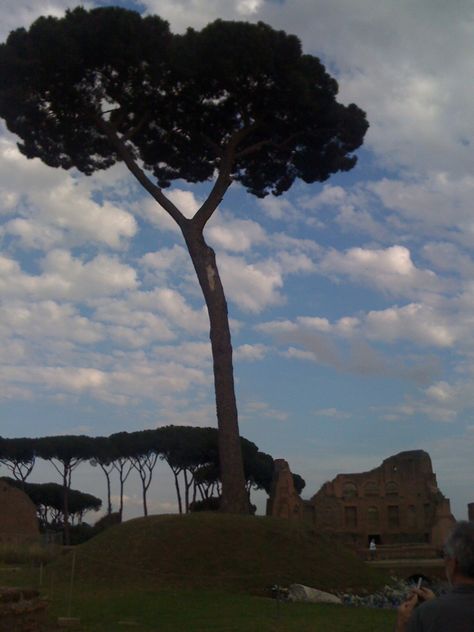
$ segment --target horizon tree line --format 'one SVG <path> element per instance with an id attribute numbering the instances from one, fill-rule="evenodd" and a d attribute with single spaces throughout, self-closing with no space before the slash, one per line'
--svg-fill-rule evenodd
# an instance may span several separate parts
<path id="1" fill-rule="evenodd" d="M 0 438 L 0 463 L 6 467 L 17 484 L 26 491 L 29 484 L 27 480 L 32 473 L 37 459 L 48 461 L 59 475 L 61 483 L 62 505 L 59 514 L 55 513 L 56 519 L 61 515 L 63 526 L 65 543 L 69 543 L 70 516 L 78 511 L 71 508 L 71 485 L 73 472 L 80 464 L 87 463 L 91 466 L 100 468 L 106 480 L 106 513 L 112 514 L 112 475 L 119 479 L 119 506 L 117 512 L 121 520 L 123 513 L 125 483 L 134 469 L 137 473 L 141 484 L 143 509 L 144 516 L 148 515 L 147 495 L 152 481 L 154 469 L 159 460 L 166 462 L 170 468 L 173 475 L 179 514 L 195 510 L 219 507 L 222 491 L 220 471 L 217 429 L 186 426 L 169 426 L 149 430 L 115 433 L 108 436 L 62 435 L 33 438 Z M 273 476 L 273 459 L 270 455 L 260 451 L 254 443 L 242 437 L 240 439 L 244 465 L 245 487 L 249 502 L 251 489 L 262 489 L 269 494 Z M 305 481 L 296 473 L 294 479 L 298 493 L 305 487 Z M 58 512 L 57 501 L 52 513 Z"/>

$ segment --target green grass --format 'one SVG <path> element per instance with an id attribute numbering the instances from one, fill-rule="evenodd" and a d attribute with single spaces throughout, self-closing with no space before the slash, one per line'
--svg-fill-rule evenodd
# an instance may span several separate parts
<path id="1" fill-rule="evenodd" d="M 84 629 L 93 632 L 112 632 L 120 629 L 117 623 L 120 619 L 137 621 L 142 631 L 173 632 L 179 630 L 193 632 L 271 632 L 275 631 L 298 632 L 321 630 L 338 632 L 387 631 L 394 629 L 394 612 L 363 609 L 357 610 L 338 606 L 282 603 L 278 604 L 274 600 L 246 595 L 198 590 L 192 591 L 183 590 L 175 592 L 164 591 L 124 592 L 112 597 L 110 593 L 78 596 L 73 610 L 81 619 Z"/>
<path id="2" fill-rule="evenodd" d="M 52 619 L 68 616 L 80 617 L 83 632 L 120 632 L 128 628 L 119 625 L 119 621 L 134 621 L 137 625 L 128 629 L 138 632 L 375 632 L 388 632 L 394 629 L 395 615 L 393 611 L 326 605 L 279 603 L 272 599 L 240 593 L 231 593 L 227 591 L 198 589 L 140 589 L 127 585 L 126 577 L 123 578 L 123 586 L 108 587 L 100 583 L 78 581 L 73 587 L 71 603 L 69 585 L 46 569 L 44 573 L 42 591 L 50 600 L 50 611 Z M 34 586 L 39 580 L 38 569 L 29 568 L 14 577 L 16 584 Z"/>

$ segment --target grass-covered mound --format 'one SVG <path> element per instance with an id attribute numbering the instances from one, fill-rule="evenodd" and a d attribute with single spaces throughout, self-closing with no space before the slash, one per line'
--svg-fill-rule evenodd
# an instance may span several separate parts
<path id="1" fill-rule="evenodd" d="M 227 515 L 205 512 L 188 515 L 163 515 L 131 520 L 111 528 L 74 549 L 76 556 L 76 575 L 86 580 L 140 584 L 152 587 L 165 586 L 229 588 L 260 593 L 273 584 L 303 583 L 326 590 L 361 589 L 373 590 L 383 584 L 386 578 L 380 571 L 367 567 L 355 555 L 327 537 L 316 533 L 310 526 L 273 518 Z M 71 567 L 71 554 L 55 562 L 56 571 L 66 575 Z"/>

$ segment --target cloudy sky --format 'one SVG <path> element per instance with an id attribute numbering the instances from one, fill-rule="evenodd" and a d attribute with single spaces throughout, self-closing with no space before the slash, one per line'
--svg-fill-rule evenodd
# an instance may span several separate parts
<path id="1" fill-rule="evenodd" d="M 206 232 L 216 251 L 230 307 L 241 433 L 275 457 L 283 457 L 307 480 L 306 497 L 339 472 L 368 470 L 398 451 L 421 448 L 430 452 L 441 489 L 450 497 L 456 517 L 465 518 L 474 478 L 474 255 L 474 160 L 474 6 L 471 0 L 330 0 L 142 0 L 138 2 L 88 2 L 85 6 L 119 5 L 163 16 L 177 33 L 190 25 L 199 28 L 215 18 L 261 20 L 299 36 L 306 52 L 319 56 L 339 82 L 341 102 L 355 102 L 367 112 L 370 128 L 356 168 L 321 185 L 296 184 L 284 197 L 258 200 L 233 187 Z M 6 437 L 69 433 L 106 434 L 170 424 L 215 425 L 207 317 L 180 234 L 120 165 L 90 178 L 53 169 L 19 155 L 15 137 L 0 128 L 0 434 Z M 2 0 L 1 41 L 13 27 L 28 26 L 41 14 L 61 15 L 77 2 L 66 0 Z M 161 463 L 151 490 L 152 511 L 174 511 L 175 501 L 169 473 Z M 168 190 L 168 195 L 190 216 L 208 189 L 181 184 Z M 104 482 L 89 466 L 76 471 L 72 485 L 102 495 Z M 139 512 L 138 482 L 129 482 L 128 516 Z M 41 463 L 33 479 L 52 480 L 55 474 Z"/>

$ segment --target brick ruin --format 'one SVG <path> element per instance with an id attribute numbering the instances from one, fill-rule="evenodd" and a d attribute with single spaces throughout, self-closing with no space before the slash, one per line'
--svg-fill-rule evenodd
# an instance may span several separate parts
<path id="1" fill-rule="evenodd" d="M 36 542 L 39 540 L 39 528 L 35 505 L 23 491 L 9 485 L 4 481 L 0 479 L 0 544 L 17 544 L 21 543 Z"/>
<path id="2" fill-rule="evenodd" d="M 267 504 L 267 515 L 289 518 L 295 517 L 299 519 L 303 517 L 304 505 L 294 486 L 293 477 L 287 462 L 281 458 L 274 461 L 274 473 L 270 495 Z"/>
<path id="3" fill-rule="evenodd" d="M 421 450 L 414 450 L 400 453 L 385 459 L 379 467 L 364 473 L 339 474 L 331 481 L 324 483 L 320 490 L 308 500 L 302 500 L 294 489 L 291 473 L 287 463 L 281 459 L 275 461 L 275 471 L 271 494 L 267 506 L 267 515 L 310 521 L 320 531 L 336 534 L 347 543 L 357 547 L 366 547 L 372 538 L 380 545 L 428 544 L 439 549 L 455 520 L 450 510 L 450 502 L 439 490 L 429 454 Z"/>

